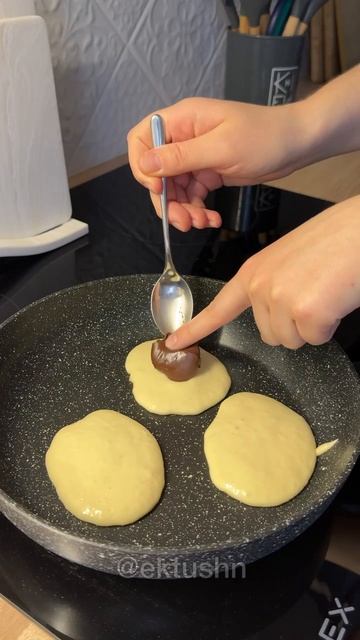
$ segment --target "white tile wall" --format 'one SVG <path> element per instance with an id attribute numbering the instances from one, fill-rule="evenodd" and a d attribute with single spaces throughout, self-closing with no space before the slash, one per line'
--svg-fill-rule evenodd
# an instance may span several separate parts
<path id="1" fill-rule="evenodd" d="M 68 174 L 72 175 L 126 152 L 126 134 L 131 126 L 150 111 L 189 95 L 199 95 L 219 97 L 223 95 L 226 20 L 221 0 L 35 0 L 36 11 L 44 17 L 48 27 Z"/>

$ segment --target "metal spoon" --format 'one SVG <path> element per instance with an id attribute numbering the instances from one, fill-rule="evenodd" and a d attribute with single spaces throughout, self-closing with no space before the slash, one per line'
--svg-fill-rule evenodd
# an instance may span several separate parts
<path id="1" fill-rule="evenodd" d="M 172 259 L 170 245 L 168 214 L 167 199 L 167 183 L 166 178 L 162 178 L 162 193 L 160 197 L 165 253 L 165 262 L 164 271 L 154 286 L 151 296 L 151 311 L 153 319 L 160 331 L 165 335 L 173 332 L 183 324 L 191 319 L 193 311 L 193 300 L 191 291 L 188 285 L 182 277 L 177 272 Z M 152 116 L 151 121 L 151 129 L 153 142 L 153 146 L 156 147 L 165 144 L 165 136 L 163 118 L 157 114 Z"/>

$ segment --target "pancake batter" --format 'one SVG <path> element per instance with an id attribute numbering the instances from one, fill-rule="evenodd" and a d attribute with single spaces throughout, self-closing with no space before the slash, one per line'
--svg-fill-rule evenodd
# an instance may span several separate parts
<path id="1" fill-rule="evenodd" d="M 163 415 L 171 414 L 190 415 L 199 414 L 220 401 L 226 396 L 231 384 L 231 380 L 224 365 L 213 355 L 200 348 L 200 365 L 195 374 L 191 379 L 179 382 L 171 380 L 163 373 L 154 368 L 151 359 L 151 348 L 154 341 L 148 341 L 138 345 L 128 354 L 125 364 L 126 369 L 130 376 L 130 380 L 133 385 L 133 393 L 136 401 L 150 412 Z"/>
<path id="2" fill-rule="evenodd" d="M 316 443 L 310 427 L 302 417 L 283 404 L 269 397 L 260 394 L 243 392 L 235 394 L 223 401 L 215 418 L 206 431 L 204 438 L 204 446 L 211 479 L 215 486 L 237 500 L 249 505 L 266 507 L 277 506 L 290 500 L 306 486 L 312 476 L 316 462 Z"/>
<path id="3" fill-rule="evenodd" d="M 109 410 L 97 410 L 82 419 L 59 430 L 54 437 L 45 457 L 47 471 L 61 501 L 68 510 L 79 519 L 101 526 L 130 524 L 147 514 L 158 503 L 164 487 L 164 466 L 161 450 L 155 438 L 147 429 L 137 422 L 115 411 Z"/>

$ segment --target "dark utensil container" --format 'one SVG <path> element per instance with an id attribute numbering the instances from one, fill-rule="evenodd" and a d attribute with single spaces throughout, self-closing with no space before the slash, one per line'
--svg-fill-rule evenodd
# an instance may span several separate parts
<path id="1" fill-rule="evenodd" d="M 286 37 L 268 36 L 252 36 L 229 30 L 227 36 L 225 95 L 226 99 L 261 105 L 275 106 L 291 102 L 295 100 L 304 40 L 303 36 Z M 278 204 L 278 190 L 264 185 L 257 185 L 253 187 L 228 188 L 224 187 L 217 192 L 215 205 L 223 217 L 223 228 L 239 232 L 246 235 L 255 229 L 258 233 L 269 231 L 275 227 Z M 257 151 L 261 155 L 261 146 Z"/>

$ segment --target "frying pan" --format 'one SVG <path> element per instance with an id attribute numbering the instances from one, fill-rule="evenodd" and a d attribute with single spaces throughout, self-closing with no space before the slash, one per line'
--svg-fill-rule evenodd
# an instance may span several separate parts
<path id="1" fill-rule="evenodd" d="M 218 491 L 210 481 L 203 450 L 203 433 L 215 415 L 217 406 L 198 416 L 158 416 L 150 414 L 136 404 L 124 366 L 126 355 L 139 342 L 156 337 L 149 310 L 149 297 L 156 275 L 111 278 L 89 283 L 58 292 L 32 304 L 12 317 L 0 327 L 0 506 L 5 516 L 27 535 L 50 551 L 89 567 L 126 576 L 168 578 L 200 575 L 204 567 L 215 571 L 225 566 L 251 562 L 271 553 L 299 535 L 326 509 L 355 464 L 360 445 L 360 382 L 347 357 L 335 342 L 317 348 L 308 346 L 296 351 L 270 347 L 262 343 L 250 311 L 204 341 L 204 346 L 225 362 L 232 379 L 231 392 L 252 391 L 272 396 L 302 414 L 311 425 L 318 443 L 340 438 L 338 444 L 319 460 L 310 483 L 300 495 L 285 505 L 268 509 L 245 506 Z M 161 445 L 166 467 L 166 487 L 160 502 L 153 511 L 137 523 L 124 527 L 99 527 L 78 520 L 65 510 L 46 474 L 44 456 L 52 438 L 59 428 L 99 408 L 115 409 L 137 420 L 150 429 Z M 207 304 L 221 288 L 221 282 L 199 278 L 188 278 L 198 310 Z"/>

